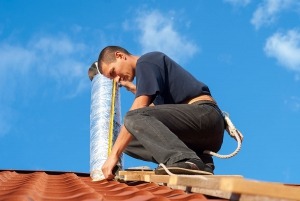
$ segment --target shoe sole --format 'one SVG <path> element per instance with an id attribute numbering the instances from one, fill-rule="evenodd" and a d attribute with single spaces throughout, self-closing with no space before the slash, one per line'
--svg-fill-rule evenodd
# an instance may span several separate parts
<path id="1" fill-rule="evenodd" d="M 194 170 L 182 168 L 176 167 L 168 167 L 168 169 L 171 173 L 176 174 L 194 175 L 212 175 L 214 174 L 206 171 L 198 170 Z M 155 174 L 160 175 L 165 175 L 169 174 L 162 168 L 160 168 L 155 170 Z"/>

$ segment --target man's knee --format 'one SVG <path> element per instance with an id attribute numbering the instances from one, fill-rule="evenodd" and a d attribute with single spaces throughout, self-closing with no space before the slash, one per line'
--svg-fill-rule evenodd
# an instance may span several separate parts
<path id="1" fill-rule="evenodd" d="M 124 118 L 124 125 L 127 130 L 134 136 L 139 135 L 139 133 L 144 133 L 145 129 L 145 121 L 146 123 L 145 117 L 143 114 L 135 111 L 129 111 Z"/>
<path id="2" fill-rule="evenodd" d="M 124 126 L 129 130 L 131 130 L 134 126 L 136 119 L 135 115 L 136 116 L 134 113 L 129 112 L 125 115 L 124 120 Z"/>

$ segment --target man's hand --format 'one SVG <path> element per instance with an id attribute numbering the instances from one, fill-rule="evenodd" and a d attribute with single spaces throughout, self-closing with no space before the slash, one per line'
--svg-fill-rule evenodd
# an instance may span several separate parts
<path id="1" fill-rule="evenodd" d="M 123 86 L 129 91 L 130 91 L 135 94 L 136 92 L 136 87 L 132 82 L 126 81 L 120 81 L 119 84 Z"/>
<path id="2" fill-rule="evenodd" d="M 119 76 L 116 76 L 114 79 L 116 82 L 122 86 L 123 86 L 129 91 L 130 91 L 135 94 L 136 92 L 136 87 L 132 82 L 128 81 L 122 81 Z"/>
<path id="3" fill-rule="evenodd" d="M 106 161 L 103 165 L 102 168 L 102 172 L 105 178 L 106 179 L 111 180 L 116 176 L 113 174 L 113 170 L 116 165 L 117 165 L 119 158 L 114 156 L 110 155 Z"/>
<path id="4" fill-rule="evenodd" d="M 117 164 L 122 153 L 125 149 L 130 141 L 132 140 L 132 136 L 131 135 L 127 130 L 124 125 L 121 128 L 120 132 L 112 148 L 112 150 L 110 154 L 107 159 L 103 165 L 101 169 L 105 179 L 112 179 L 116 176 L 114 175 L 113 174 L 113 170 L 114 168 Z"/>

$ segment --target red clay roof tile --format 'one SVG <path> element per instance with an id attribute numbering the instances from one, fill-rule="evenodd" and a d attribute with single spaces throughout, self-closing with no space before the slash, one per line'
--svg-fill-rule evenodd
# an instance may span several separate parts
<path id="1" fill-rule="evenodd" d="M 60 201 L 85 200 L 109 200 L 146 201 L 165 201 L 169 200 L 174 201 L 184 201 L 207 200 L 209 199 L 203 195 L 195 193 L 189 194 L 181 190 L 174 190 L 165 186 L 160 186 L 154 183 L 132 182 L 123 183 L 116 181 L 105 181 L 94 182 L 90 179 L 89 174 L 68 172 L 56 172 L 34 171 L 18 171 L 0 170 L 0 200 L 10 201 L 23 200 L 39 201 L 62 200 Z"/>

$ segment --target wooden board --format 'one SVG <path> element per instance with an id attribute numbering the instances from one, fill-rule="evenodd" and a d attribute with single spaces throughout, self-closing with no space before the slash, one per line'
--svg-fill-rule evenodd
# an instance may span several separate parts
<path id="1" fill-rule="evenodd" d="M 228 178 L 222 178 L 220 181 L 220 190 L 241 194 L 265 196 L 269 197 L 287 199 L 296 200 L 300 200 L 300 187 L 296 186 L 290 186 L 279 183 L 266 182 L 251 180 L 242 179 Z"/>
<path id="2" fill-rule="evenodd" d="M 119 171 L 119 173 L 118 173 L 120 178 L 126 181 L 145 181 L 145 175 L 153 175 L 155 174 L 154 171 Z"/>
<path id="3" fill-rule="evenodd" d="M 279 201 L 288 200 L 300 200 L 300 186 L 285 185 L 280 183 L 265 182 L 246 179 L 239 175 L 211 175 L 207 176 L 197 175 L 155 175 L 154 171 L 120 171 L 119 174 L 125 181 L 139 181 L 152 182 L 160 184 L 166 184 L 170 187 L 176 189 L 180 189 L 184 190 L 188 192 L 201 193 L 207 195 L 228 199 L 233 200 L 270 200 L 274 201 L 281 200 Z"/>

